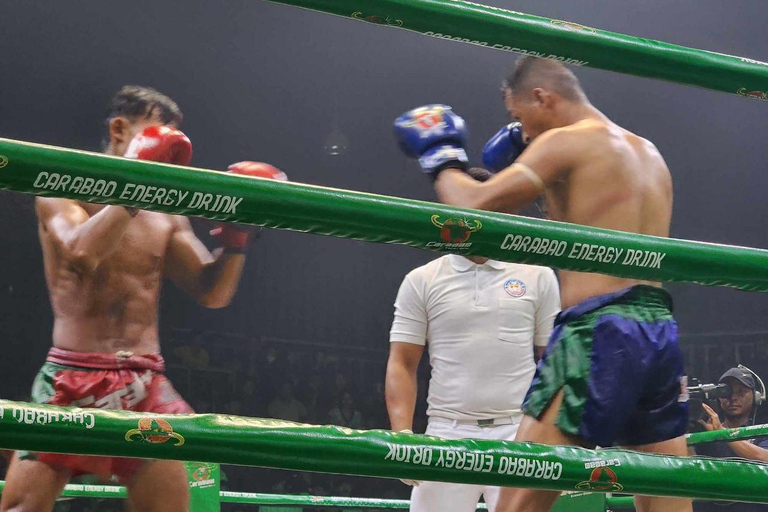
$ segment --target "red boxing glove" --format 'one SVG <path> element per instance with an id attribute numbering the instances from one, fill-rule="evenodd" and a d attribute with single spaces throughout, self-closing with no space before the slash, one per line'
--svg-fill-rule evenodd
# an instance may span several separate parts
<path id="1" fill-rule="evenodd" d="M 129 158 L 181 165 L 189 165 L 192 157 L 192 145 L 187 136 L 179 130 L 168 126 L 152 126 L 145 129 L 134 137 L 129 145 L 124 156 Z"/>
<path id="2" fill-rule="evenodd" d="M 223 223 L 222 225 L 210 231 L 210 234 L 219 240 L 222 244 L 226 252 L 235 253 L 244 253 L 251 242 L 257 238 L 262 228 L 257 226 L 245 224 Z M 229 173 L 258 178 L 269 179 L 273 179 L 281 181 L 287 181 L 288 179 L 285 173 L 273 166 L 265 163 L 257 162 L 245 161 L 230 165 L 228 168 Z"/>
<path id="3" fill-rule="evenodd" d="M 286 174 L 284 172 L 273 166 L 265 163 L 259 162 L 244 161 L 233 164 L 228 167 L 228 172 L 235 174 L 243 175 L 260 178 L 273 179 L 281 181 L 288 181 Z"/>

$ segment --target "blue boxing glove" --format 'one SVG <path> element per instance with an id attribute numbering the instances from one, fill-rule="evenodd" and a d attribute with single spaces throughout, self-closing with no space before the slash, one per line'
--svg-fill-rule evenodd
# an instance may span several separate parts
<path id="1" fill-rule="evenodd" d="M 495 173 L 500 171 L 511 165 L 527 147 L 524 137 L 522 126 L 518 121 L 507 125 L 499 130 L 485 145 L 483 151 L 483 162 L 486 167 Z"/>
<path id="2" fill-rule="evenodd" d="M 468 166 L 468 158 L 464 147 L 466 143 L 467 132 L 464 120 L 453 112 L 450 106 L 433 104 L 410 110 L 396 119 L 394 124 L 395 134 L 401 149 L 408 157 L 417 158 L 423 171 L 435 179 L 441 171 L 447 168 L 455 168 L 466 170 Z"/>

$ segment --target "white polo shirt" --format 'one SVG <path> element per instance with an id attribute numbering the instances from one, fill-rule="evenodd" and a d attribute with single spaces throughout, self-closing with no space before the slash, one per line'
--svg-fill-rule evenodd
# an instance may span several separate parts
<path id="1" fill-rule="evenodd" d="M 428 396 L 428 415 L 455 420 L 473 420 L 505 417 L 519 413 L 526 392 L 532 380 L 535 369 L 533 346 L 546 346 L 553 327 L 554 318 L 560 309 L 559 287 L 554 272 L 546 267 L 491 261 L 479 265 L 460 255 L 446 255 L 410 272 L 402 282 L 395 304 L 395 315 L 389 341 L 423 345 L 427 343 L 432 370 Z"/>

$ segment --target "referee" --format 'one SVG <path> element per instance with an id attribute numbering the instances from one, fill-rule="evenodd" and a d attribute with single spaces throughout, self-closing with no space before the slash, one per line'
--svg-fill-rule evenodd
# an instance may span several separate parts
<path id="1" fill-rule="evenodd" d="M 392 431 L 411 431 L 417 395 L 417 369 L 425 348 L 428 344 L 431 373 L 428 395 L 428 425 L 426 434 L 447 439 L 470 438 L 513 441 L 522 415 L 520 408 L 535 371 L 534 355 L 541 356 L 551 334 L 554 319 L 560 308 L 559 288 L 554 272 L 545 267 L 500 262 L 484 258 L 459 256 L 450 254 L 411 271 L 402 282 L 396 299 L 394 320 L 390 335 L 390 352 L 386 377 L 386 400 Z M 495 509 L 499 488 L 475 485 L 404 481 L 413 487 L 410 510 L 417 512 L 474 512 L 482 494 L 491 512 Z"/>

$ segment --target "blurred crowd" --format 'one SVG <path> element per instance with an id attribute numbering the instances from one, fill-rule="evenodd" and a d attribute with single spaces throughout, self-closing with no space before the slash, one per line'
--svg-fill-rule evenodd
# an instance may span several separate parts
<path id="1" fill-rule="evenodd" d="M 176 388 L 197 411 L 262 418 L 272 418 L 311 424 L 329 424 L 358 429 L 385 429 L 389 427 L 384 394 L 384 382 L 388 347 L 351 349 L 347 346 L 319 346 L 308 341 L 245 337 L 239 334 L 216 332 L 196 332 L 185 329 L 168 329 L 162 336 L 168 375 Z M 276 470 L 224 465 L 222 469 L 222 490 L 252 492 L 408 499 L 411 488 L 396 480 L 378 479 Z M 716 382 L 724 371 L 737 363 L 744 363 L 759 374 L 768 376 L 768 351 L 762 342 L 724 343 L 720 340 L 697 342 L 684 340 L 682 344 L 686 357 L 687 374 L 705 383 Z M 79 500 L 61 501 L 57 511 L 104 510 L 123 510 L 118 500 Z M 423 432 L 426 426 L 426 395 L 429 374 L 427 364 L 424 360 L 420 371 L 415 432 Z M 29 391 L 28 383 L 15 379 L 15 388 L 7 389 L 6 396 L 26 401 Z M 247 511 L 255 508 L 223 503 L 223 511 Z M 299 512 L 301 508 L 261 507 L 262 511 Z M 768 420 L 758 413 L 758 423 Z"/>

